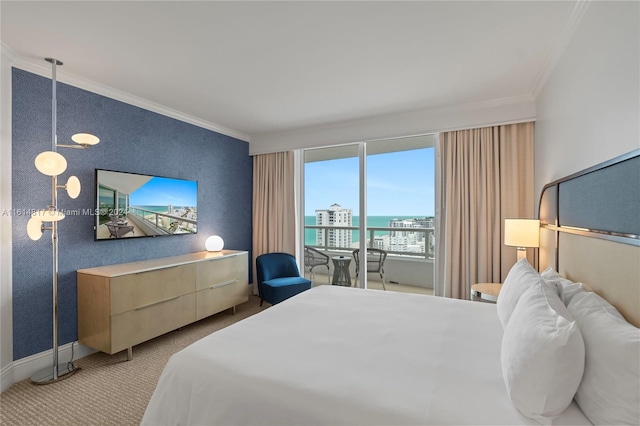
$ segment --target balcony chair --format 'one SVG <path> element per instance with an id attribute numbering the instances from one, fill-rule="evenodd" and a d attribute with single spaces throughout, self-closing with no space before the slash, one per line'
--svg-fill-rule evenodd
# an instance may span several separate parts
<path id="1" fill-rule="evenodd" d="M 134 226 L 116 224 L 109 222 L 106 225 L 110 233 L 110 238 L 112 237 L 119 238 L 125 235 L 130 232 L 134 233 Z"/>
<path id="2" fill-rule="evenodd" d="M 286 253 L 268 253 L 260 255 L 256 259 L 256 267 L 259 295 L 261 300 L 260 307 L 265 300 L 273 305 L 281 302 L 295 295 L 311 288 L 313 282 L 301 276 L 294 256 Z"/>
<path id="3" fill-rule="evenodd" d="M 328 283 L 330 283 L 330 275 L 329 256 L 309 246 L 305 246 L 305 267 L 308 271 L 312 279 L 314 279 L 315 275 L 313 271 L 314 268 L 320 266 L 325 266 L 327 269 L 327 273 Z"/>
<path id="4" fill-rule="evenodd" d="M 386 290 L 384 276 L 384 262 L 387 256 L 386 251 L 380 249 L 368 248 L 367 251 L 367 273 L 378 273 L 382 281 L 382 285 L 384 290 Z M 359 256 L 359 249 L 355 249 L 357 250 L 353 250 L 353 257 L 355 261 L 356 269 L 356 282 L 358 277 L 360 267 Z"/>

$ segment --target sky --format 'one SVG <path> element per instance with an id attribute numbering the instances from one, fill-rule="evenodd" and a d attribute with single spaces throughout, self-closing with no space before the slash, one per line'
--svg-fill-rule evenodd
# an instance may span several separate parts
<path id="1" fill-rule="evenodd" d="M 139 206 L 160 205 L 164 206 L 170 204 L 176 206 L 197 206 L 197 182 L 193 181 L 177 179 L 155 177 L 138 189 L 130 194 L 130 205 Z"/>
<path id="2" fill-rule="evenodd" d="M 367 156 L 367 216 L 412 216 L 417 217 L 434 216 L 435 195 L 434 190 L 434 147 L 414 150 L 372 155 Z M 336 202 L 344 208 L 352 208 L 354 216 L 359 216 L 358 184 L 359 185 L 358 157 L 305 163 L 305 216 L 315 216 L 315 209 L 326 209 Z"/>

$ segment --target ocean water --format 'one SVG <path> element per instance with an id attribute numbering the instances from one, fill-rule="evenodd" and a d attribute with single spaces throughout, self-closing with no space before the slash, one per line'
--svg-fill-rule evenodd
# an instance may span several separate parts
<path id="1" fill-rule="evenodd" d="M 418 218 L 431 217 L 429 216 L 367 216 L 367 223 L 368 227 L 388 227 L 390 221 L 396 219 L 400 220 Z M 316 229 L 305 229 L 305 245 L 316 245 Z M 316 216 L 305 216 L 305 225 L 316 225 Z M 359 231 L 355 230 L 352 233 L 352 239 L 354 243 L 359 242 Z M 353 226 L 359 226 L 359 216 L 353 216 Z M 375 235 L 387 235 L 389 231 L 375 231 Z"/>
<path id="2" fill-rule="evenodd" d="M 159 206 L 155 206 L 144 205 L 140 206 L 130 206 L 133 208 L 137 207 L 146 210 L 159 213 L 167 213 L 168 211 L 168 207 L 167 205 Z M 184 207 L 188 208 L 192 206 L 178 206 L 174 205 L 174 210 L 177 210 L 183 207 Z"/>

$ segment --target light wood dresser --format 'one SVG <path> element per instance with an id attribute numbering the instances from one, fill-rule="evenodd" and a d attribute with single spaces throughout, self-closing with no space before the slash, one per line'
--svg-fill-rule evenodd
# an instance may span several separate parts
<path id="1" fill-rule="evenodd" d="M 235 306 L 248 300 L 248 253 L 243 251 L 224 250 L 220 252 L 201 252 L 171 257 L 77 270 L 78 311 L 78 338 L 80 343 L 106 353 L 111 354 L 128 349 L 128 359 L 132 359 L 132 347 L 143 342 L 229 308 L 235 313 Z"/>

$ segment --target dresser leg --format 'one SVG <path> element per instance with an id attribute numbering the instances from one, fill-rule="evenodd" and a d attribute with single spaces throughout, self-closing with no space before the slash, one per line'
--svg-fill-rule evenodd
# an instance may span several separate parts
<path id="1" fill-rule="evenodd" d="M 127 350 L 127 361 L 131 361 L 133 357 L 132 352 L 132 347 L 128 347 Z"/>
<path id="2" fill-rule="evenodd" d="M 236 308 L 235 304 L 232 308 L 232 315 L 235 315 L 236 313 Z"/>

